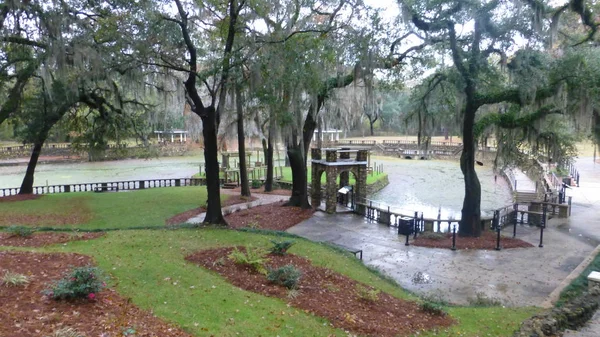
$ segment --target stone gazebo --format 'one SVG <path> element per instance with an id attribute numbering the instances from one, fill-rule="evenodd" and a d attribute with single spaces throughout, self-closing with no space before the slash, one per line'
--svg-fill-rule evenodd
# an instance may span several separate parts
<path id="1" fill-rule="evenodd" d="M 361 200 L 366 197 L 366 187 L 368 159 L 369 150 L 331 149 L 311 149 L 312 163 L 311 202 L 314 207 L 318 207 L 321 203 L 321 176 L 324 171 L 326 174 L 326 188 L 325 193 L 327 213 L 335 213 L 336 209 L 338 188 L 336 181 L 337 176 L 340 175 L 340 183 L 339 187 L 343 187 L 349 185 L 349 172 L 352 172 L 356 181 L 356 185 L 353 192 L 355 200 Z M 321 158 L 325 152 L 325 159 Z"/>

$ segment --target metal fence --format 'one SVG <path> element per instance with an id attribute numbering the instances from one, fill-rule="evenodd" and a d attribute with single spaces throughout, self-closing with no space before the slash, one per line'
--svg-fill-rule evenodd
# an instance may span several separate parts
<path id="1" fill-rule="evenodd" d="M 133 190 L 138 190 L 152 188 L 190 186 L 206 185 L 206 180 L 203 178 L 173 178 L 171 179 L 153 179 L 107 182 L 87 183 L 56 185 L 40 186 L 36 186 L 32 189 L 34 194 L 46 194 L 95 191 L 96 192 L 106 191 Z M 19 194 L 20 188 L 4 188 L 0 190 L 0 197 Z"/>

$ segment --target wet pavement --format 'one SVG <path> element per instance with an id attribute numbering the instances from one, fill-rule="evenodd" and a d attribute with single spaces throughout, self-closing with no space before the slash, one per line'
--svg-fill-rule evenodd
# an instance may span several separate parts
<path id="1" fill-rule="evenodd" d="M 600 213 L 600 165 L 591 164 L 580 166 L 581 187 L 572 189 L 573 200 L 572 217 L 568 219 L 550 219 L 544 233 L 543 248 L 538 247 L 540 236 L 539 228 L 520 225 L 517 229 L 517 237 L 533 244 L 533 248 L 508 249 L 499 251 L 491 250 L 468 250 L 452 251 L 448 249 L 435 249 L 404 245 L 405 237 L 397 235 L 395 228 L 372 222 L 353 214 L 339 214 L 329 215 L 321 212 L 287 231 L 317 241 L 324 241 L 363 250 L 363 260 L 366 264 L 379 268 L 394 279 L 404 288 L 417 294 L 457 304 L 467 304 L 478 297 L 496 300 L 508 306 L 541 306 L 560 284 L 600 243 L 600 228 L 596 219 Z M 512 234 L 510 227 L 506 234 Z"/>
<path id="2" fill-rule="evenodd" d="M 363 261 L 367 264 L 378 268 L 393 278 L 404 288 L 422 296 L 445 300 L 450 303 L 467 304 L 478 296 L 496 300 L 508 306 L 542 305 L 546 298 L 595 247 L 594 242 L 564 233 L 551 227 L 544 231 L 544 248 L 538 248 L 539 240 L 539 229 L 520 225 L 517 230 L 517 237 L 533 244 L 533 248 L 508 249 L 499 251 L 491 250 L 466 250 L 452 251 L 448 249 L 436 249 L 412 246 L 405 246 L 405 236 L 398 236 L 395 228 L 372 222 L 353 214 L 342 214 L 330 215 L 320 212 L 312 218 L 288 230 L 288 232 L 302 236 L 312 240 L 329 242 L 344 246 L 363 250 Z"/>

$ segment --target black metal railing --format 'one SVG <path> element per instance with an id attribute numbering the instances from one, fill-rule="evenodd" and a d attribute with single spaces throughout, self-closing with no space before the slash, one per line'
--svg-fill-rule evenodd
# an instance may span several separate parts
<path id="1" fill-rule="evenodd" d="M 150 179 L 123 181 L 88 183 L 68 184 L 58 185 L 36 186 L 32 189 L 34 194 L 43 194 L 66 193 L 75 192 L 106 191 L 133 190 L 138 190 L 152 188 L 170 187 L 191 186 L 197 186 L 206 184 L 205 178 L 171 178 L 169 179 Z M 20 188 L 4 188 L 0 190 L 0 197 L 19 194 Z"/>

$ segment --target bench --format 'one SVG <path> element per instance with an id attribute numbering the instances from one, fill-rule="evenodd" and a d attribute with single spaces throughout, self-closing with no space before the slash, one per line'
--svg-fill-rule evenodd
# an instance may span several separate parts
<path id="1" fill-rule="evenodd" d="M 116 186 L 98 186 L 93 188 L 93 191 L 98 193 L 101 192 L 114 191 L 116 192 L 120 189 Z"/>
<path id="2" fill-rule="evenodd" d="M 360 260 L 362 260 L 363 256 L 363 250 L 342 245 L 336 244 L 331 242 L 327 242 L 331 245 L 347 251 L 353 254 L 354 254 L 354 256 Z"/>

